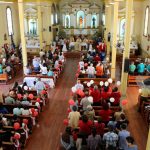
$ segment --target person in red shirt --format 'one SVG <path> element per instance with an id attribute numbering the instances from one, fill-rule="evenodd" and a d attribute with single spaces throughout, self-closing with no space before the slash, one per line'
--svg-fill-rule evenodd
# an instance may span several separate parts
<path id="1" fill-rule="evenodd" d="M 98 62 L 99 60 L 100 62 L 100 58 L 98 54 L 96 54 L 95 58 L 94 56 L 94 61 Z"/>
<path id="2" fill-rule="evenodd" d="M 85 115 L 83 115 L 82 118 L 83 119 L 79 121 L 79 132 L 82 133 L 83 133 L 87 136 L 91 134 L 91 129 L 93 122 L 90 120 L 87 119 L 89 118 Z"/>
<path id="3" fill-rule="evenodd" d="M 95 122 L 94 125 L 96 128 L 97 134 L 101 135 L 101 138 L 103 136 L 104 132 L 105 125 L 102 121 L 102 118 L 100 116 L 98 119 L 98 122 Z"/>
<path id="4" fill-rule="evenodd" d="M 93 98 L 93 105 L 95 106 L 100 105 L 100 103 L 101 95 L 97 85 L 96 86 L 95 84 L 94 89 L 91 93 L 91 95 Z"/>
<path id="5" fill-rule="evenodd" d="M 99 114 L 102 118 L 102 120 L 106 125 L 108 123 L 110 119 L 110 114 L 111 116 L 112 112 L 109 108 L 109 105 L 106 103 L 103 104 L 103 108 L 104 109 L 100 110 Z"/>
<path id="6" fill-rule="evenodd" d="M 107 86 L 104 86 L 102 90 L 102 99 L 105 100 L 109 99 L 112 92 L 112 91 L 111 87 Z"/>
<path id="7" fill-rule="evenodd" d="M 120 103 L 121 93 L 119 92 L 117 87 L 115 87 L 112 91 L 111 95 L 110 96 L 110 97 L 115 99 L 116 100 L 112 103 L 111 104 L 111 105 L 116 106 L 118 106 Z"/>

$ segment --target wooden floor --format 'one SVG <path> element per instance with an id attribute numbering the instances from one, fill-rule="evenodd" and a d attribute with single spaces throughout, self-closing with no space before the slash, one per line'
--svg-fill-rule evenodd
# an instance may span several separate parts
<path id="1" fill-rule="evenodd" d="M 75 71 L 76 73 L 78 59 L 76 58 L 68 58 L 67 61 L 64 72 L 63 73 L 59 79 L 57 83 L 55 88 L 50 90 L 49 92 L 49 96 L 50 98 L 49 103 L 44 110 L 45 111 L 41 113 L 39 121 L 39 127 L 36 127 L 25 149 L 28 150 L 59 150 L 60 144 L 60 133 L 64 131 L 63 119 L 67 117 L 67 113 L 68 102 L 67 102 L 71 96 L 70 94 L 71 88 L 74 85 L 76 81 L 75 76 Z M 126 113 L 130 122 L 129 127 L 129 129 L 131 133 L 134 137 L 139 148 L 138 150 L 145 150 L 146 143 L 147 139 L 147 134 L 148 132 L 146 128 L 145 129 L 145 124 L 141 116 L 137 111 L 136 105 L 137 103 L 138 92 L 138 88 L 134 87 L 131 87 L 127 89 L 127 97 L 129 101 L 125 108 Z M 7 86 L 0 86 L 0 92 L 4 92 L 6 93 L 11 85 Z M 17 81 L 21 81 L 23 77 L 17 77 Z"/>

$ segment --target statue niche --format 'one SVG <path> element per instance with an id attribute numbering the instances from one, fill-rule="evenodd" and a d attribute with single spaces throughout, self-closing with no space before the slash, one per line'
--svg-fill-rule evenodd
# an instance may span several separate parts
<path id="1" fill-rule="evenodd" d="M 85 24 L 84 26 L 85 22 L 84 24 L 85 16 L 84 11 L 78 11 L 77 14 L 77 27 L 80 28 L 84 28 Z"/>

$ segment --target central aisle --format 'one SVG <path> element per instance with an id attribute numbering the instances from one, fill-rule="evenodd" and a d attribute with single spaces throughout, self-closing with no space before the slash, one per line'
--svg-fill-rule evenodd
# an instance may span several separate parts
<path id="1" fill-rule="evenodd" d="M 28 150 L 55 150 L 59 149 L 60 145 L 60 133 L 64 131 L 64 128 L 63 121 L 67 116 L 68 101 L 70 97 L 71 88 L 75 83 L 76 82 L 75 75 L 77 68 L 77 64 L 79 60 L 80 59 L 74 58 L 67 58 L 67 61 L 65 66 L 64 71 L 59 78 L 54 89 L 50 89 L 49 94 L 49 99 L 50 97 L 49 104 L 44 108 L 44 112 L 40 113 L 39 124 L 39 128 L 34 129 L 30 139 L 25 149 Z"/>

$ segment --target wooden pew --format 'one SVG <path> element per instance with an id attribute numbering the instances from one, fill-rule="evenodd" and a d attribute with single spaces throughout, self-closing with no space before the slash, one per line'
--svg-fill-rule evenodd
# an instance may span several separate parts
<path id="1" fill-rule="evenodd" d="M 12 114 L 13 113 L 13 109 L 17 107 L 20 108 L 24 108 L 25 107 L 27 109 L 33 108 L 38 109 L 37 106 L 33 105 L 28 105 L 30 106 L 25 105 L 27 106 L 13 104 L 5 104 L 4 102 L 3 106 L 8 110 L 8 112 Z"/>
<path id="2" fill-rule="evenodd" d="M 138 86 L 138 83 L 142 83 L 143 81 L 144 80 L 148 78 L 150 78 L 150 76 L 136 76 L 128 75 L 128 86 Z"/>
<path id="3" fill-rule="evenodd" d="M 55 79 L 51 76 L 44 75 L 38 74 L 34 75 L 30 74 L 32 75 L 24 75 L 24 77 L 31 77 L 42 78 L 46 78 Z"/>
<path id="4" fill-rule="evenodd" d="M 0 84 L 7 84 L 8 80 L 8 74 L 6 73 L 2 73 L 4 74 L 0 74 Z"/>
<path id="5" fill-rule="evenodd" d="M 89 81 L 93 80 L 95 84 L 99 84 L 101 80 L 102 81 L 105 81 L 103 82 L 108 81 L 108 78 L 79 78 L 76 80 L 80 80 L 82 82 L 80 83 L 87 82 L 91 82 Z"/>

